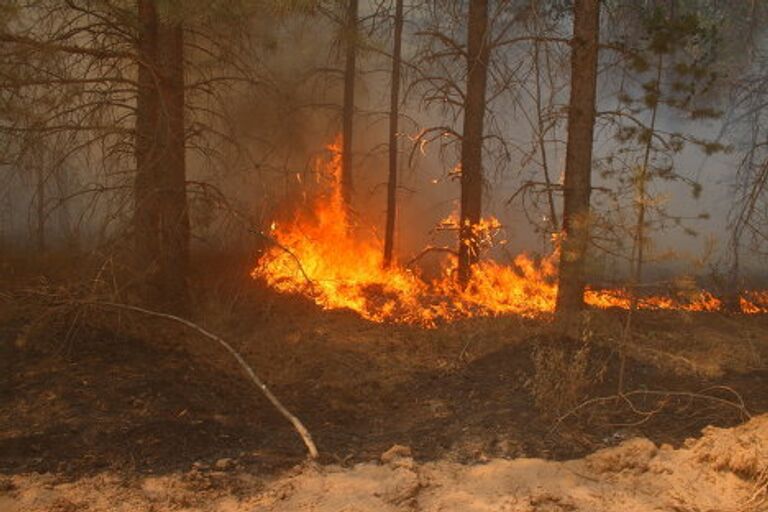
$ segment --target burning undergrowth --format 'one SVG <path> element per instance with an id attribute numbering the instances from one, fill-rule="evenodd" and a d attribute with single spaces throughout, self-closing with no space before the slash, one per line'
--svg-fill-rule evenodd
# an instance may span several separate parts
<path id="1" fill-rule="evenodd" d="M 514 314 L 526 317 L 547 317 L 554 311 L 557 292 L 557 253 L 538 260 L 524 254 L 518 255 L 510 265 L 488 260 L 479 262 L 474 268 L 471 283 L 463 290 L 455 281 L 455 255 L 444 258 L 437 278 L 426 279 L 416 267 L 395 264 L 385 269 L 381 242 L 370 232 L 364 235 L 353 222 L 341 192 L 341 145 L 339 140 L 328 146 L 329 158 L 318 160 L 315 170 L 318 190 L 307 208 L 294 212 L 291 219 L 273 223 L 268 236 L 273 243 L 252 271 L 252 277 L 265 280 L 276 291 L 307 296 L 324 309 L 349 309 L 374 322 L 392 322 L 434 327 L 439 323 L 470 317 Z M 664 295 L 642 297 L 638 302 L 639 309 L 675 309 L 689 311 L 716 311 L 722 308 L 722 301 L 707 291 L 695 290 L 678 296 Z M 584 299 L 592 307 L 629 309 L 631 302 L 630 295 L 625 289 L 589 289 Z M 768 312 L 768 292 L 752 291 L 741 297 L 742 312 L 754 314 Z M 501 226 L 495 218 L 487 218 L 475 229 L 481 247 L 491 246 Z M 457 220 L 451 217 L 439 223 L 442 229 L 456 229 Z"/>

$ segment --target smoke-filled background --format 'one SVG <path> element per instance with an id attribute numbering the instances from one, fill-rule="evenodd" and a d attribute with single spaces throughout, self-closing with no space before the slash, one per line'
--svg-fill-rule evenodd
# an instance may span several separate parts
<path id="1" fill-rule="evenodd" d="M 767 34 L 762 11 L 746 18 L 742 7 L 672 2 L 613 2 L 604 6 L 593 177 L 594 234 L 591 270 L 596 279 L 613 280 L 627 271 L 636 193 L 632 177 L 645 156 L 655 171 L 648 183 L 648 264 L 651 274 L 727 272 L 734 242 L 742 246 L 741 268 L 757 271 L 762 265 L 760 227 L 733 242 L 739 210 L 748 199 L 762 155 L 759 103 Z M 344 64 L 344 5 L 334 2 L 293 6 L 271 5 L 228 14 L 224 1 L 219 12 L 182 14 L 189 28 L 186 77 L 188 84 L 210 84 L 187 93 L 187 163 L 189 204 L 195 247 L 250 247 L 257 242 L 253 234 L 300 207 L 317 187 L 316 160 L 328 157 L 326 147 L 340 132 Z M 548 255 L 562 214 L 560 185 L 565 164 L 571 18 L 569 2 L 508 1 L 494 4 L 491 32 L 497 41 L 512 41 L 492 48 L 484 147 L 484 215 L 496 216 L 504 227 L 490 256 L 506 262 L 520 252 Z M 65 248 L 100 250 L 122 237 L 130 223 L 132 158 L 118 129 L 93 143 L 81 130 L 45 130 L 46 114 L 70 95 L 75 104 L 58 108 L 82 113 L 88 106 L 71 86 L 24 85 L 24 73 L 12 64 L 3 66 L 4 159 L 0 197 L 0 244 L 9 249 L 55 250 Z M 407 261 L 427 246 L 455 245 L 455 232 L 436 229 L 441 221 L 459 208 L 458 162 L 462 117 L 460 97 L 466 75 L 461 55 L 436 34 L 450 34 L 457 42 L 467 39 L 463 2 L 406 3 L 399 145 L 399 183 L 395 248 L 400 260 Z M 354 126 L 354 218 L 361 236 L 382 238 L 386 205 L 388 104 L 391 84 L 392 5 L 365 1 L 360 4 Z M 29 33 L 55 27 L 56 2 L 17 2 L 3 13 L 5 32 Z M 97 124 L 121 127 L 135 100 L 113 96 Z M 653 32 L 672 20 L 679 20 L 664 49 L 652 48 Z M 39 66 L 57 66 L 38 54 Z M 755 211 L 763 208 L 759 190 Z M 736 35 L 749 33 L 741 45 Z M 749 225 L 760 223 L 756 213 Z"/>

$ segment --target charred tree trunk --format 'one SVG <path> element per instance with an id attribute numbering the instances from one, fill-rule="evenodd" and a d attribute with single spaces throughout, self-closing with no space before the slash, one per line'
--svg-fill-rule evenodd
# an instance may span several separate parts
<path id="1" fill-rule="evenodd" d="M 467 84 L 464 105 L 464 120 L 461 150 L 461 189 L 458 264 L 458 279 L 460 286 L 465 287 L 471 278 L 472 266 L 479 260 L 479 249 L 475 230 L 481 219 L 483 178 L 482 157 L 484 116 L 486 104 L 486 86 L 490 51 L 487 38 L 488 12 L 487 0 L 470 0 L 468 20 L 468 67 Z"/>
<path id="2" fill-rule="evenodd" d="M 399 114 L 399 103 L 401 56 L 402 33 L 403 27 L 403 0 L 396 0 L 396 9 L 394 23 L 394 36 L 391 81 L 391 90 L 389 120 L 389 167 L 387 193 L 387 203 L 385 233 L 384 255 L 383 262 L 385 268 L 391 266 L 393 255 L 397 200 L 398 160 L 398 152 L 397 137 Z"/>
<path id="3" fill-rule="evenodd" d="M 571 60 L 571 85 L 564 187 L 564 203 L 562 233 L 560 252 L 559 283 L 556 308 L 558 318 L 567 325 L 584 307 L 583 299 L 585 284 L 585 260 L 589 239 L 589 228 L 593 134 L 596 112 L 596 91 L 599 33 L 599 0 L 574 0 L 574 31 Z"/>
<path id="4" fill-rule="evenodd" d="M 139 288 L 142 299 L 156 307 L 177 314 L 187 314 L 189 309 L 188 277 L 190 229 L 186 193 L 184 101 L 183 31 L 180 23 L 163 18 L 158 11 L 156 0 L 138 0 L 139 26 L 138 51 L 139 58 L 137 111 L 135 148 L 137 168 L 135 182 L 134 228 L 135 234 L 135 263 L 141 274 Z"/>
<path id="5" fill-rule="evenodd" d="M 154 262 L 159 251 L 159 200 L 157 188 L 157 159 L 154 136 L 158 129 L 159 99 L 157 90 L 158 80 L 153 68 L 157 44 L 157 16 L 153 0 L 138 0 L 139 25 L 138 30 L 138 81 L 135 141 L 136 174 L 134 185 L 134 207 L 133 218 L 134 240 L 134 264 L 137 275 L 137 288 L 142 299 L 151 304 L 156 303 L 156 293 L 151 283 L 157 279 L 158 270 Z"/>
<path id="6" fill-rule="evenodd" d="M 352 168 L 352 152 L 354 105 L 357 44 L 358 7 L 358 0 L 349 0 L 347 7 L 345 33 L 345 46 L 346 52 L 344 78 L 344 93 L 342 119 L 341 192 L 346 206 L 350 207 L 353 188 Z"/>
<path id="7" fill-rule="evenodd" d="M 722 308 L 725 312 L 738 313 L 742 313 L 741 294 L 741 240 L 743 232 L 743 227 L 738 220 L 732 228 L 732 233 L 729 240 L 731 255 L 731 262 L 723 285 L 722 302 Z"/>
<path id="8" fill-rule="evenodd" d="M 42 159 L 37 162 L 36 169 L 36 232 L 37 248 L 40 253 L 46 252 L 46 241 L 45 222 L 46 218 L 45 209 L 45 180 L 44 165 Z"/>

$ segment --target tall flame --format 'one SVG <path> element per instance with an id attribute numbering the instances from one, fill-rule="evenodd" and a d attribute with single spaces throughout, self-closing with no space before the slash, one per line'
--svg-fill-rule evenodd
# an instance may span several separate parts
<path id="1" fill-rule="evenodd" d="M 297 211 L 287 223 L 272 222 L 270 236 L 275 242 L 262 257 L 252 273 L 252 277 L 264 279 L 276 291 L 307 296 L 324 309 L 351 309 L 370 321 L 406 323 L 434 328 L 439 322 L 469 317 L 508 314 L 535 317 L 553 312 L 557 294 L 555 253 L 537 262 L 525 254 L 518 255 L 511 266 L 483 260 L 474 267 L 470 285 L 463 289 L 457 286 L 454 274 L 455 258 L 449 258 L 442 268 L 441 277 L 428 282 L 411 269 L 395 265 L 385 269 L 380 243 L 373 236 L 356 236 L 341 191 L 341 145 L 338 137 L 328 148 L 330 159 L 318 162 L 317 173 L 329 182 L 323 193 L 317 195 L 308 209 Z M 677 309 L 689 311 L 714 311 L 722 308 L 720 300 L 704 290 L 685 300 L 664 296 L 643 297 L 638 303 L 640 309 Z M 630 308 L 631 296 L 624 290 L 592 290 L 585 294 L 585 303 L 598 308 Z M 740 299 L 744 313 L 768 313 L 768 292 L 750 292 Z M 494 217 L 483 220 L 474 230 L 482 245 L 490 243 L 493 234 L 501 225 Z M 457 222 L 454 217 L 441 222 L 442 228 L 449 228 Z"/>

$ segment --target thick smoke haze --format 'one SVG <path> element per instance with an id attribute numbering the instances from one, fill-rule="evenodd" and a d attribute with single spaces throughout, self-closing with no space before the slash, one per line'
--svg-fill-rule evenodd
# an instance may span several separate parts
<path id="1" fill-rule="evenodd" d="M 268 12 L 249 25 L 256 35 L 251 61 L 261 82 L 255 87 L 231 87 L 225 102 L 226 129 L 236 142 L 236 148 L 223 148 L 215 161 L 190 149 L 187 163 L 190 180 L 214 184 L 235 208 L 262 229 L 300 203 L 313 174 L 313 162 L 327 154 L 325 148 L 339 132 L 343 68 L 339 25 L 324 17 Z M 649 234 L 656 259 L 648 265 L 705 274 L 727 254 L 733 183 L 746 144 L 739 130 L 723 130 L 725 120 L 691 121 L 661 112 L 659 127 L 704 139 L 718 139 L 734 150 L 709 156 L 690 144 L 673 158 L 674 168 L 680 174 L 702 185 L 697 199 L 686 184 L 656 180 L 650 185 L 651 194 L 674 215 L 685 219 L 678 225 L 672 221 Z M 454 245 L 454 233 L 436 230 L 440 221 L 458 210 L 459 185 L 454 171 L 458 162 L 458 145 L 441 138 L 423 146 L 414 143 L 423 127 L 447 125 L 460 131 L 461 115 L 446 118 L 446 110 L 421 105 L 422 91 L 406 84 L 400 135 L 400 180 L 396 251 L 401 261 L 407 261 L 428 245 Z M 523 203 L 518 192 L 529 180 L 538 179 L 540 171 L 531 160 L 533 129 L 523 110 L 532 103 L 512 85 L 508 93 L 497 95 L 488 108 L 492 111 L 485 156 L 484 214 L 497 217 L 505 227 L 497 238 L 505 242 L 492 251 L 492 257 L 507 261 L 522 251 L 544 256 L 552 250 L 549 232 L 541 229 L 547 214 L 541 198 L 537 204 Z M 359 228 L 381 238 L 385 219 L 387 110 L 390 84 L 387 53 L 390 43 L 388 32 L 377 27 L 363 32 L 358 71 L 354 144 L 355 211 Z M 56 199 L 85 186 L 109 187 L 97 154 L 87 159 L 68 159 L 65 180 L 45 180 L 46 230 L 50 247 L 75 238 L 86 245 L 98 242 L 105 216 L 122 217 L 125 200 L 118 195 L 95 208 L 88 197 L 75 197 L 59 204 Z M 4 188 L 0 200 L 3 243 L 34 245 L 38 184 L 31 175 L 33 166 L 3 165 Z M 553 181 L 561 183 L 565 162 L 565 119 L 569 74 L 566 47 L 553 50 L 555 72 L 541 94 L 550 97 L 561 113 L 546 150 Z M 229 215 L 192 195 L 192 226 L 210 236 L 228 237 Z M 416 63 L 423 39 L 416 19 L 406 26 L 404 60 Z M 617 150 L 617 141 L 609 128 L 597 129 L 594 158 L 599 159 Z M 602 75 L 599 89 L 600 109 L 607 109 L 615 103 L 615 79 L 609 70 Z M 505 62 L 530 55 L 530 46 L 497 51 L 493 57 Z M 620 259 L 601 255 L 604 274 L 627 270 Z M 372 18 L 378 4 L 362 3 L 360 16 Z M 566 17 L 554 31 L 567 38 L 570 20 Z M 758 270 L 761 259 L 746 253 L 744 263 Z M 615 183 L 595 176 L 595 187 L 611 189 Z M 592 198 L 600 206 L 602 192 L 596 189 Z M 503 149 L 493 137 L 504 139 Z M 624 254 L 631 241 L 625 239 Z M 558 195 L 557 212 L 562 211 Z"/>

